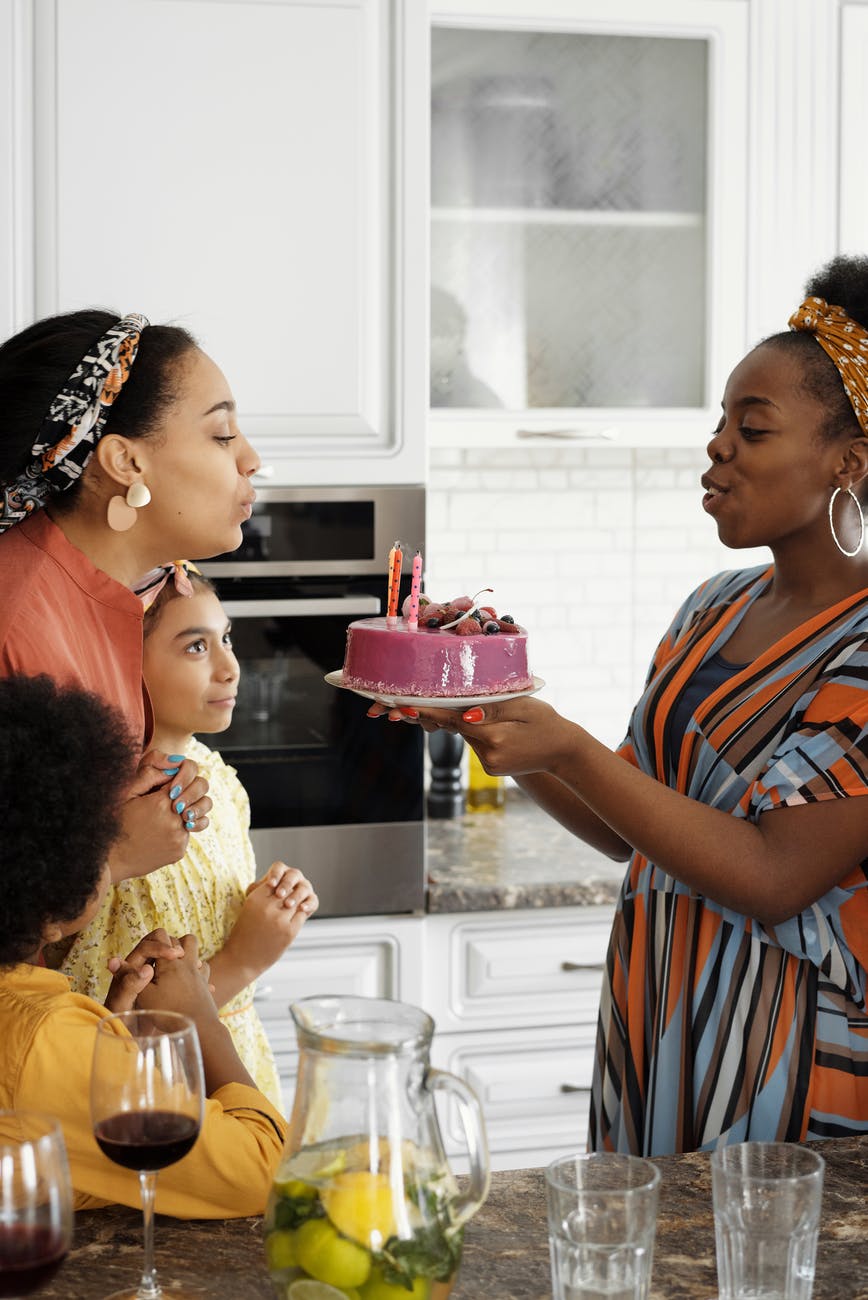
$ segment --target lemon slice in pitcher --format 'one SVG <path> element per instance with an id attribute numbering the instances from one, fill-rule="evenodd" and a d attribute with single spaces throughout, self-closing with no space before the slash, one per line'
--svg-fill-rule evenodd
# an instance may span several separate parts
<path id="1" fill-rule="evenodd" d="M 391 1185 L 387 1175 L 363 1170 L 339 1173 L 321 1193 L 322 1203 L 328 1217 L 342 1235 L 376 1250 L 396 1231 L 395 1210 Z"/>
<path id="2" fill-rule="evenodd" d="M 338 1289 L 322 1282 L 309 1279 L 301 1279 L 292 1283 L 287 1292 L 287 1300 L 357 1300 L 358 1292 L 354 1290 L 347 1291 Z"/>

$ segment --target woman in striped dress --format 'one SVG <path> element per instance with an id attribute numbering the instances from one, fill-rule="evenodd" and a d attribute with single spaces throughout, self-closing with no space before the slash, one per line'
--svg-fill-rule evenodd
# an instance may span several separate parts
<path id="1" fill-rule="evenodd" d="M 736 367 L 726 387 L 721 418 L 709 444 L 703 503 L 723 542 L 732 548 L 770 546 L 770 566 L 718 574 L 688 597 L 660 644 L 624 743 L 615 754 L 541 701 L 528 698 L 423 720 L 460 729 L 492 773 L 510 773 L 551 815 L 614 858 L 630 858 L 610 942 L 600 1010 L 589 1146 L 650 1155 L 712 1147 L 742 1140 L 797 1140 L 868 1132 L 868 764 L 868 548 L 864 548 L 858 492 L 868 486 L 868 259 L 837 259 L 808 286 L 808 298 L 790 320 L 791 331 L 765 340 Z"/>

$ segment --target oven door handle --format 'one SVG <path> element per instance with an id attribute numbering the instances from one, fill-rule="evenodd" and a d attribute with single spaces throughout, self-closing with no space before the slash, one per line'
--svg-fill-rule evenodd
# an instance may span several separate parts
<path id="1" fill-rule="evenodd" d="M 373 596 L 345 596 L 347 597 L 247 600 L 221 601 L 223 610 L 230 619 L 277 616 L 310 617 L 325 615 L 378 615 L 381 609 L 380 598 Z"/>

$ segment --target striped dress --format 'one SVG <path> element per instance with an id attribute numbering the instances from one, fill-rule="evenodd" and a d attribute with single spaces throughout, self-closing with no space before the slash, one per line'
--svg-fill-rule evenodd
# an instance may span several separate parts
<path id="1" fill-rule="evenodd" d="M 772 928 L 711 902 L 634 852 L 620 894 L 602 990 L 588 1147 L 649 1155 L 703 1149 L 745 1140 L 793 1140 L 868 1133 L 868 977 L 868 857 L 804 912 Z M 758 568 L 719 574 L 689 596 L 659 647 L 621 752 L 626 760 L 693 799 L 755 822 L 764 811 L 818 800 L 868 794 L 868 591 L 863 590 L 803 624 L 729 677 L 696 707 L 680 740 L 671 741 L 674 706 L 693 675 L 719 653 L 754 600 L 767 588 L 774 570 Z"/>

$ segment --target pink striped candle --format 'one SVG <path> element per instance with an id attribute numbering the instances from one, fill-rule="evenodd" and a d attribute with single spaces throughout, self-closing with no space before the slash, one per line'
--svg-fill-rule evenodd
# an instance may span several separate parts
<path id="1" fill-rule="evenodd" d="M 417 550 L 414 556 L 412 567 L 410 601 L 408 616 L 408 626 L 412 631 L 418 628 L 419 601 L 422 575 L 422 560 L 421 553 Z"/>

